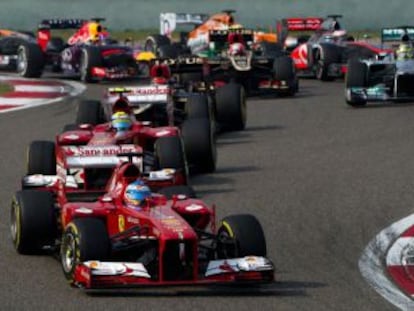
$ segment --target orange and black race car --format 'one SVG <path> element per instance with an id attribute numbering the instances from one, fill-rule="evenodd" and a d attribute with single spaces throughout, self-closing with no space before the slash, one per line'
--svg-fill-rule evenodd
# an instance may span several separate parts
<path id="1" fill-rule="evenodd" d="M 18 74 L 24 77 L 40 77 L 46 69 L 68 75 L 78 75 L 83 82 L 94 82 L 105 79 L 118 79 L 135 77 L 139 75 L 139 66 L 136 60 L 136 54 L 132 47 L 119 44 L 111 38 L 101 23 L 103 18 L 95 18 L 90 20 L 78 19 L 53 19 L 43 20 L 39 25 L 36 37 L 26 34 L 18 35 L 9 35 L 7 39 L 13 43 L 7 51 L 0 47 L 0 59 L 6 56 L 14 61 L 9 69 L 16 70 Z M 52 36 L 52 30 L 66 30 L 74 29 L 75 33 L 66 41 L 59 37 Z"/>
<path id="2" fill-rule="evenodd" d="M 160 13 L 160 34 L 148 37 L 145 46 L 145 50 L 156 52 L 159 47 L 166 44 L 173 37 L 173 32 L 179 28 L 183 28 L 187 31 L 179 31 L 180 44 L 196 50 L 208 49 L 210 31 L 244 28 L 241 24 L 235 22 L 234 10 L 226 10 L 212 15 L 197 13 Z M 272 43 L 281 42 L 285 39 L 276 33 L 278 32 L 267 32 L 259 30 L 253 32 L 254 43 L 265 42 L 270 42 Z"/>

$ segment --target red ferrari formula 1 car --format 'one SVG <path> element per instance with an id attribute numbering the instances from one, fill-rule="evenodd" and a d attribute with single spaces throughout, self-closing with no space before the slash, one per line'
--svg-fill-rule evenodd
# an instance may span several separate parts
<path id="1" fill-rule="evenodd" d="M 161 189 L 161 194 L 151 193 L 146 185 L 141 181 L 139 168 L 132 163 L 134 154 L 127 154 L 129 161 L 118 165 L 108 182 L 105 193 L 96 200 L 89 203 L 81 198 L 72 201 L 65 193 L 61 178 L 53 187 L 18 191 L 12 201 L 11 216 L 11 228 L 14 245 L 18 253 L 29 254 L 40 252 L 45 249 L 54 250 L 60 255 L 63 272 L 72 285 L 87 289 L 98 289 L 127 287 L 175 285 L 202 285 L 226 283 L 234 284 L 245 283 L 265 283 L 272 282 L 274 278 L 274 266 L 266 257 L 266 243 L 261 225 L 254 216 L 246 214 L 225 217 L 217 227 L 215 221 L 215 209 L 208 206 L 202 201 L 191 197 L 189 188 L 185 186 Z"/>
<path id="2" fill-rule="evenodd" d="M 154 190 L 167 186 L 188 184 L 188 169 L 181 137 L 177 127 L 161 127 L 155 128 L 147 126 L 140 122 L 132 121 L 125 112 L 116 112 L 111 122 L 97 125 L 82 123 L 78 125 L 67 125 L 62 133 L 56 136 L 56 142 L 48 141 L 35 141 L 31 143 L 28 152 L 28 164 L 27 175 L 22 183 L 27 187 L 34 187 L 54 185 L 59 180 L 63 180 L 62 184 L 65 185 L 65 192 L 69 195 L 95 198 L 103 192 L 115 166 L 122 160 L 116 155 L 120 153 L 133 152 L 140 153 L 142 157 L 137 157 L 135 161 L 140 168 L 150 187 Z M 79 110 L 82 114 L 87 109 L 93 108 L 93 102 L 84 102 Z"/>
<path id="3" fill-rule="evenodd" d="M 347 70 L 347 63 L 348 59 L 357 59 L 380 58 L 389 54 L 389 50 L 369 43 L 365 41 L 357 41 L 344 30 L 339 23 L 340 15 L 330 15 L 326 19 L 318 18 L 291 18 L 284 21 L 287 25 L 289 30 L 311 30 L 315 32 L 306 41 L 302 40 L 297 41 L 298 45 L 292 50 L 291 55 L 294 61 L 298 74 L 303 77 L 315 77 L 320 80 L 325 81 L 330 81 L 339 78 L 343 78 Z"/>
<path id="4" fill-rule="evenodd" d="M 50 70 L 54 72 L 61 72 L 67 75 L 78 75 L 83 82 L 95 82 L 104 79 L 118 79 L 136 77 L 140 74 L 135 52 L 131 47 L 119 44 L 111 38 L 101 23 L 103 19 L 97 18 L 92 20 L 74 19 L 57 19 L 43 20 L 38 27 L 37 40 L 17 40 L 12 50 L 7 51 L 9 57 L 16 57 L 16 72 L 23 77 L 40 77 L 45 70 Z M 52 36 L 52 30 L 66 30 L 75 28 L 76 32 L 65 41 L 61 38 Z"/>

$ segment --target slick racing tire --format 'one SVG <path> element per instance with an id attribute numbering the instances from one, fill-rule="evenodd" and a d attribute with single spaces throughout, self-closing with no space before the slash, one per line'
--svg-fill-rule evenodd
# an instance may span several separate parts
<path id="1" fill-rule="evenodd" d="M 163 45 L 159 47 L 158 48 L 157 53 L 156 55 L 160 58 L 164 58 L 169 59 L 167 58 L 176 59 L 179 55 L 179 49 L 174 45 Z"/>
<path id="2" fill-rule="evenodd" d="M 350 59 L 347 64 L 347 72 L 345 78 L 346 96 L 346 100 L 347 104 L 354 107 L 358 107 L 366 105 L 366 100 L 359 98 L 353 98 L 350 92 L 350 89 L 356 87 L 367 87 L 367 68 L 366 64 L 361 62 L 357 59 Z"/>
<path id="3" fill-rule="evenodd" d="M 79 263 L 91 260 L 99 260 L 104 261 L 109 257 L 110 249 L 110 242 L 109 237 L 105 223 L 102 220 L 93 218 L 78 218 L 69 223 L 66 227 L 63 233 L 61 244 L 60 254 L 62 267 L 65 276 L 73 285 L 74 279 L 74 274 L 76 267 Z"/>
<path id="4" fill-rule="evenodd" d="M 54 142 L 48 141 L 33 141 L 30 145 L 28 149 L 27 156 L 27 175 L 41 174 L 46 175 L 56 175 L 56 161 L 55 146 Z"/>
<path id="5" fill-rule="evenodd" d="M 95 46 L 86 46 L 81 49 L 80 64 L 79 63 L 80 81 L 88 83 L 94 83 L 99 81 L 99 79 L 93 76 L 92 71 L 93 67 L 102 67 L 102 57 L 101 52 L 99 48 Z"/>
<path id="6" fill-rule="evenodd" d="M 255 216 L 248 214 L 242 214 L 238 215 L 233 215 L 225 217 L 221 222 L 217 234 L 217 254 L 219 258 L 224 259 L 248 256 L 261 256 L 265 257 L 267 252 L 265 236 L 261 225 Z"/>
<path id="7" fill-rule="evenodd" d="M 182 125 L 181 130 L 184 143 L 187 160 L 192 171 L 198 173 L 210 173 L 215 171 L 217 159 L 217 150 L 215 133 L 210 120 L 206 118 L 201 118 L 197 119 L 190 119 L 185 121 Z"/>
<path id="8" fill-rule="evenodd" d="M 97 100 L 83 100 L 79 102 L 77 111 L 76 122 L 77 125 L 84 124 L 96 125 L 107 122 L 105 121 L 103 109 L 101 102 Z"/>
<path id="9" fill-rule="evenodd" d="M 154 148 L 157 165 L 157 169 L 171 168 L 173 169 L 180 170 L 185 173 L 186 178 L 188 172 L 186 159 L 184 151 L 184 147 L 181 138 L 177 136 L 172 136 L 170 137 L 161 137 L 156 140 Z"/>
<path id="10" fill-rule="evenodd" d="M 41 49 L 38 45 L 34 43 L 30 43 L 26 42 L 17 48 L 17 59 L 16 64 L 17 68 L 17 72 L 20 76 L 28 78 L 37 78 L 41 76 L 44 68 L 45 62 L 43 51 Z"/>
<path id="11" fill-rule="evenodd" d="M 151 52 L 155 55 L 159 56 L 158 53 L 158 49 L 162 46 L 171 45 L 171 41 L 167 36 L 158 34 L 154 34 L 149 36 L 145 39 L 144 50 L 147 51 Z"/>
<path id="12" fill-rule="evenodd" d="M 157 192 L 163 195 L 168 199 L 172 199 L 174 195 L 184 195 L 188 198 L 196 198 L 195 190 L 191 187 L 186 185 L 181 185 L 177 186 L 172 186 L 161 189 Z"/>
<path id="13" fill-rule="evenodd" d="M 186 105 L 186 111 L 187 119 L 195 119 L 202 118 L 211 119 L 211 111 L 208 96 L 205 94 L 199 93 L 201 94 L 193 94 L 188 97 Z"/>
<path id="14" fill-rule="evenodd" d="M 289 87 L 287 91 L 281 92 L 281 95 L 285 95 L 292 96 L 298 91 L 298 80 L 295 73 L 294 63 L 292 58 L 288 56 L 281 56 L 274 59 L 273 65 L 274 79 L 281 81 L 286 81 Z"/>
<path id="15" fill-rule="evenodd" d="M 314 61 L 315 73 L 317 79 L 323 81 L 333 81 L 335 78 L 329 75 L 329 65 L 340 62 L 340 51 L 338 47 L 334 45 L 330 44 L 321 44 L 316 50 L 314 55 L 315 59 Z"/>
<path id="16" fill-rule="evenodd" d="M 242 85 L 236 83 L 230 82 L 216 90 L 216 106 L 215 104 L 216 118 L 217 122 L 221 125 L 224 130 L 233 131 L 243 130 L 246 125 L 247 112 L 246 105 L 246 96 L 245 91 Z"/>
<path id="17" fill-rule="evenodd" d="M 54 201 L 52 193 L 46 191 L 28 190 L 23 190 L 17 192 L 13 198 L 11 204 L 10 223 L 11 235 L 14 247 L 19 254 L 40 254 L 45 247 L 53 248 L 57 235 L 57 231 L 55 209 Z"/>
<path id="18" fill-rule="evenodd" d="M 276 43 L 272 42 L 263 41 L 259 43 L 259 49 L 261 52 L 262 56 L 266 57 L 271 59 L 279 57 L 285 54 L 283 47 L 280 43 Z"/>

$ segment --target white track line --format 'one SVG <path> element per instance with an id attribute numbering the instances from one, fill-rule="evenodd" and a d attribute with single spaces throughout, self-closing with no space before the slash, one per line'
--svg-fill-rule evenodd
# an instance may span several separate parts
<path id="1" fill-rule="evenodd" d="M 45 83 L 45 85 L 20 85 L 18 84 L 14 85 L 14 91 L 17 92 L 38 92 L 57 93 L 63 93 L 66 91 L 66 87 L 64 85 L 58 86 L 59 85 L 50 86 Z"/>

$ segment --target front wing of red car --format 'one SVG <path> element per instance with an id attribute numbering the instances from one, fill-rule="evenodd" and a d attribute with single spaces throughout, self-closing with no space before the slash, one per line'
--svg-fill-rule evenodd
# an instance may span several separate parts
<path id="1" fill-rule="evenodd" d="M 201 285 L 223 284 L 252 283 L 257 284 L 274 282 L 274 267 L 271 261 L 264 257 L 252 256 L 245 257 L 228 259 L 213 260 L 208 263 L 205 273 L 197 278 L 189 280 L 180 280 L 168 281 L 153 279 L 142 263 L 122 262 L 111 262 L 91 261 L 83 262 L 76 267 L 74 280 L 74 284 L 79 287 L 87 289 L 135 288 L 133 287 L 158 286 Z"/>

